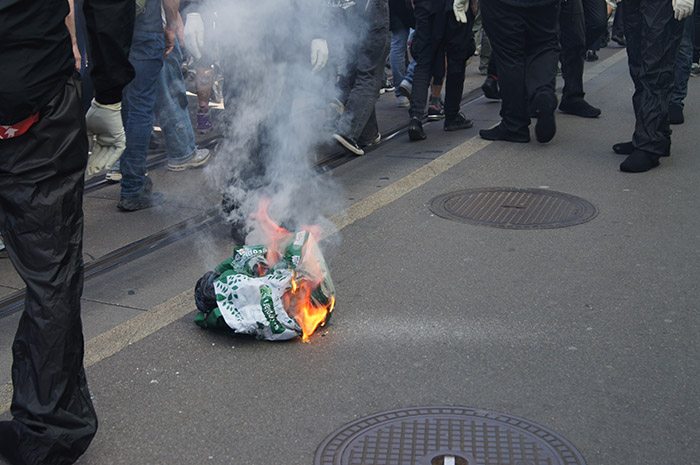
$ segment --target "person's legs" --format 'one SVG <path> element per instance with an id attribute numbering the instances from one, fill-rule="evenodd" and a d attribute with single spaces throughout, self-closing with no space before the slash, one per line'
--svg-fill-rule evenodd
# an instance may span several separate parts
<path id="1" fill-rule="evenodd" d="M 191 156 L 196 149 L 192 124 L 187 107 L 187 100 L 184 80 L 181 69 L 182 54 L 177 39 L 175 46 L 170 54 L 166 57 L 158 78 L 156 99 L 154 108 L 156 121 L 162 129 L 168 154 L 169 163 L 177 164 L 181 163 Z"/>
<path id="2" fill-rule="evenodd" d="M 19 463 L 37 464 L 42 463 L 62 464 L 73 463 L 88 447 L 97 429 L 97 417 L 91 401 L 83 366 L 84 343 L 80 313 L 80 301 L 83 283 L 83 214 L 82 207 L 85 169 L 87 161 L 87 137 L 78 79 L 70 78 L 63 91 L 42 110 L 40 119 L 21 137 L 0 141 L 0 225 L 13 265 L 26 284 L 27 294 L 13 346 L 12 380 L 14 389 L 11 410 L 13 421 L 0 423 L 0 452 Z"/>
<path id="3" fill-rule="evenodd" d="M 376 119 L 371 119 L 382 80 L 384 64 L 389 51 L 389 29 L 388 4 L 381 2 L 374 2 L 373 10 L 369 16 L 369 29 L 358 51 L 354 82 L 345 103 L 345 109 L 337 124 L 337 131 L 339 135 L 354 142 L 359 142 L 359 138 L 366 130 L 366 124 L 374 122 L 374 127 L 368 131 L 377 134 Z"/>
<path id="4" fill-rule="evenodd" d="M 627 3 L 624 11 L 625 35 L 627 39 L 627 46 L 629 69 L 635 88 L 633 103 L 635 114 L 635 128 L 632 141 L 633 152 L 620 166 L 621 170 L 633 172 L 646 171 L 658 165 L 658 158 L 670 153 L 670 138 L 671 132 L 668 120 L 668 109 L 673 80 L 673 67 L 682 32 L 682 23 L 674 20 L 672 6 L 661 0 L 625 0 Z"/>
<path id="5" fill-rule="evenodd" d="M 594 44 L 602 39 L 606 31 L 608 18 L 607 11 L 607 5 L 605 0 L 582 0 L 582 4 L 585 21 L 585 46 L 586 50 L 595 50 Z"/>
<path id="6" fill-rule="evenodd" d="M 523 15 L 527 23 L 528 37 L 526 48 L 526 86 L 529 96 L 528 101 L 532 103 L 532 108 L 538 119 L 535 129 L 537 140 L 541 142 L 548 142 L 555 135 L 555 121 L 554 112 L 557 106 L 557 100 L 554 87 L 557 69 L 557 62 L 560 55 L 559 50 L 558 30 L 559 2 L 545 6 L 528 8 Z"/>
<path id="7" fill-rule="evenodd" d="M 614 13 L 614 18 L 613 22 L 611 35 L 611 39 L 616 42 L 620 45 L 625 46 L 626 42 L 624 34 L 623 13 L 624 6 L 622 1 L 616 4 L 618 5 Z"/>
<path id="8" fill-rule="evenodd" d="M 682 124 L 684 121 L 683 111 L 684 105 L 684 100 L 687 95 L 687 86 L 692 64 L 694 26 L 691 16 L 682 20 L 683 24 L 683 30 L 680 44 L 674 66 L 674 80 L 669 109 L 669 122 L 672 124 Z"/>
<path id="9" fill-rule="evenodd" d="M 407 45 L 409 33 L 409 29 L 398 29 L 391 32 L 391 39 L 390 62 L 393 78 L 393 82 L 395 86 L 395 93 L 396 97 L 401 96 L 399 85 L 403 80 L 407 70 L 406 55 Z"/>
<path id="10" fill-rule="evenodd" d="M 529 139 L 529 126 L 530 120 L 527 109 L 527 97 L 525 83 L 525 52 L 524 48 L 528 38 L 526 31 L 526 25 L 521 16 L 523 8 L 514 7 L 497 0 L 484 0 L 481 4 L 482 17 L 485 29 L 497 58 L 498 74 L 501 97 L 501 108 L 500 115 L 502 119 L 500 126 L 506 133 L 524 141 Z"/>
<path id="11" fill-rule="evenodd" d="M 562 75 L 564 82 L 561 103 L 566 106 L 584 99 L 583 83 L 584 55 L 586 51 L 585 22 L 582 0 L 568 0 L 561 3 L 561 9 L 559 17 L 560 27 L 560 37 L 561 51 L 560 56 Z"/>
<path id="12" fill-rule="evenodd" d="M 165 51 L 165 45 L 162 33 L 135 33 L 130 52 L 130 61 L 135 70 L 136 76 L 123 91 L 122 112 L 126 135 L 126 148 L 120 159 L 120 166 L 122 174 L 121 187 L 121 198 L 134 198 L 146 193 L 144 189 L 146 185 L 146 160 L 151 133 L 153 128 L 154 112 L 158 81 Z"/>
<path id="13" fill-rule="evenodd" d="M 468 22 L 465 24 L 457 21 L 451 11 L 446 13 L 445 28 L 445 47 L 447 60 L 445 90 L 445 127 L 450 127 L 457 120 L 463 121 L 460 126 L 471 127 L 472 123 L 459 115 L 464 83 L 466 63 L 468 58 L 472 56 L 475 50 L 475 46 L 471 31 L 473 19 L 471 12 L 467 14 Z"/>
<path id="14" fill-rule="evenodd" d="M 414 71 L 409 114 L 411 118 L 422 119 L 425 111 L 433 66 L 435 44 L 433 44 L 433 30 L 434 14 L 430 12 L 425 2 L 417 2 L 414 10 L 416 22 L 416 27 L 411 47 L 411 51 L 416 64 Z"/>

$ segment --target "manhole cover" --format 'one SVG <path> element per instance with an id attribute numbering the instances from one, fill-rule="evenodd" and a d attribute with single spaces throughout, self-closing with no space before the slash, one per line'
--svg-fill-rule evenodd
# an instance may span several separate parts
<path id="1" fill-rule="evenodd" d="M 430 208 L 436 215 L 448 219 L 473 224 L 508 229 L 542 229 L 566 227 L 583 223 L 595 218 L 598 213 L 597 208 L 586 200 L 564 193 L 541 189 L 497 188 L 480 188 L 459 191 L 441 195 L 431 201 Z"/>
<path id="2" fill-rule="evenodd" d="M 457 407 L 443 407 L 437 406 L 389 411 L 364 418 L 347 425 L 330 435 L 318 448 L 314 465 L 426 465 L 447 463 L 477 465 L 586 465 L 582 455 L 564 438 L 545 428 L 527 420 L 492 411 Z"/>

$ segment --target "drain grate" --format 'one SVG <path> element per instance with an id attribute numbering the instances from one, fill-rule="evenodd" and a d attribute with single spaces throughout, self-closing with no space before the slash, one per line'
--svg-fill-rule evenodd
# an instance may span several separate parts
<path id="1" fill-rule="evenodd" d="M 436 406 L 389 411 L 360 419 L 343 427 L 329 436 L 318 448 L 314 465 L 439 465 L 443 464 L 494 465 L 586 465 L 582 455 L 565 439 L 553 432 L 530 421 L 496 412 L 469 408 Z"/>
<path id="2" fill-rule="evenodd" d="M 442 218 L 472 224 L 507 229 L 541 229 L 558 228 L 576 225 L 589 221 L 597 216 L 598 212 L 597 208 L 586 200 L 564 193 L 542 189 L 498 188 L 480 188 L 459 191 L 441 195 L 433 199 L 430 204 L 431 211 Z"/>

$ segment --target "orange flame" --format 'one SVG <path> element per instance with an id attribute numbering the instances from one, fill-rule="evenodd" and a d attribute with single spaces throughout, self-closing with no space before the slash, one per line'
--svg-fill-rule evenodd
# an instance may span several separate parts
<path id="1" fill-rule="evenodd" d="M 302 256 L 301 261 L 297 267 L 300 273 L 294 271 L 291 283 L 292 287 L 283 297 L 283 303 L 288 312 L 297 322 L 302 329 L 304 342 L 308 342 L 310 335 L 321 325 L 326 321 L 328 314 L 332 312 L 336 299 L 332 297 L 328 305 L 316 305 L 311 295 L 312 291 L 319 285 L 324 278 L 324 273 L 319 263 L 320 250 L 317 244 L 322 232 L 320 226 L 305 226 L 301 229 L 309 233 L 308 239 L 302 248 Z M 259 202 L 258 209 L 252 216 L 266 237 L 268 252 L 266 257 L 269 266 L 273 267 L 281 259 L 283 251 L 280 249 L 293 238 L 293 233 L 278 225 L 268 216 L 267 209 L 271 201 L 264 199 Z"/>

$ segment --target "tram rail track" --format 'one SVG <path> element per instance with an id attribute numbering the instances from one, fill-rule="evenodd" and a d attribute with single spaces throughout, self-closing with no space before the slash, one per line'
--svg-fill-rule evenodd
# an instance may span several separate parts
<path id="1" fill-rule="evenodd" d="M 176 224 L 110 252 L 85 264 L 84 278 L 85 282 L 93 278 L 107 273 L 117 268 L 203 230 L 219 223 L 223 220 L 218 207 L 214 207 Z M 26 290 L 22 289 L 0 299 L 0 319 L 7 317 L 18 312 L 23 308 Z M 357 158 L 340 149 L 316 161 L 315 168 L 320 172 L 331 170 Z M 408 122 L 395 127 L 385 134 L 380 142 L 368 150 L 370 152 L 386 144 L 407 131 Z M 150 156 L 146 169 L 154 170 L 167 165 L 167 154 L 163 152 Z M 104 177 L 100 175 L 99 179 L 93 178 L 86 181 L 85 188 L 86 193 L 93 192 L 108 184 Z M 482 95 L 482 90 L 474 89 L 464 95 L 461 102 L 462 105 L 468 104 Z M 215 137 L 201 145 L 204 147 L 214 147 L 219 139 Z M 432 121 L 425 121 L 425 125 L 432 124 Z"/>

